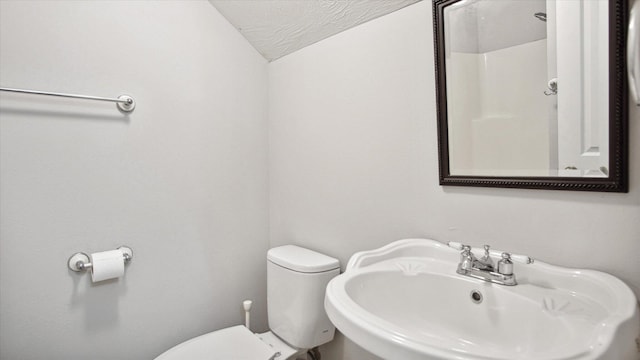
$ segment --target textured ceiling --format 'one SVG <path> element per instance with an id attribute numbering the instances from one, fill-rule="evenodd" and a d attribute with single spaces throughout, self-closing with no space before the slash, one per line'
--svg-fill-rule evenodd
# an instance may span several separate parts
<path id="1" fill-rule="evenodd" d="M 421 0 L 208 0 L 266 59 L 271 61 L 340 32 L 370 20 L 390 13 Z"/>

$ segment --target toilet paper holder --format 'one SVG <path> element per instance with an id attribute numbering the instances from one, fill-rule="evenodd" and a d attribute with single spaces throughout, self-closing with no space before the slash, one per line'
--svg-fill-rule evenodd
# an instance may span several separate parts
<path id="1" fill-rule="evenodd" d="M 75 272 L 85 271 L 93 267 L 89 255 L 83 252 L 77 252 L 70 257 L 68 261 L 68 268 Z M 133 257 L 133 252 L 131 248 L 127 246 L 121 246 L 117 248 L 123 253 L 123 261 L 125 265 L 131 261 Z"/>

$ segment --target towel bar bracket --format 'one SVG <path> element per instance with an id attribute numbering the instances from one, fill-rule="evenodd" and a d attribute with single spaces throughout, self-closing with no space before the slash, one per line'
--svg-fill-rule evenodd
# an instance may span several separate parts
<path id="1" fill-rule="evenodd" d="M 117 98 L 120 100 L 124 100 L 124 102 L 117 102 L 116 104 L 119 110 L 120 110 L 126 113 L 131 112 L 135 109 L 135 103 L 134 99 L 130 96 L 126 95 L 121 95 Z"/>

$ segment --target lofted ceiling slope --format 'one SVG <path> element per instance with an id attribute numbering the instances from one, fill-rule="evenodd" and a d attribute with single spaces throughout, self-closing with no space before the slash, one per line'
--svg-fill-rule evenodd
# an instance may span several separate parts
<path id="1" fill-rule="evenodd" d="M 390 13 L 421 0 L 208 0 L 268 61 L 275 60 L 290 53 L 338 33 L 373 19 Z"/>

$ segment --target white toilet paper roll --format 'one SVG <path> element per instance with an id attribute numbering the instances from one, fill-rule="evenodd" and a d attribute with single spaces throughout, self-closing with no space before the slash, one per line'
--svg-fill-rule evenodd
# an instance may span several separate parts
<path id="1" fill-rule="evenodd" d="M 110 250 L 91 254 L 91 259 L 92 267 L 91 271 L 92 281 L 95 282 L 121 277 L 124 273 L 124 260 L 122 250 Z"/>

